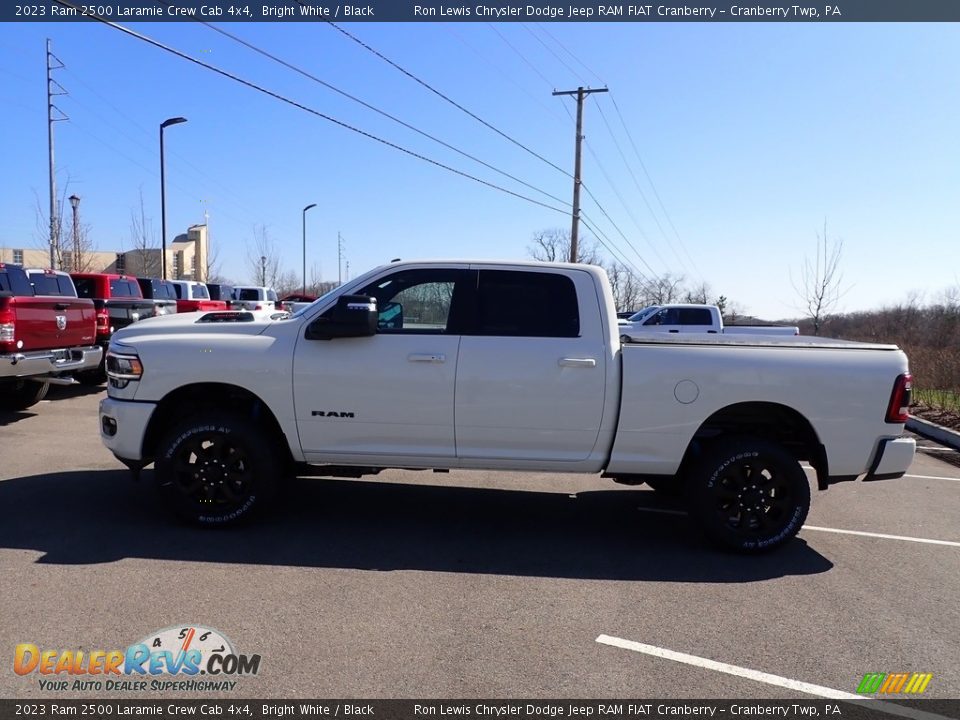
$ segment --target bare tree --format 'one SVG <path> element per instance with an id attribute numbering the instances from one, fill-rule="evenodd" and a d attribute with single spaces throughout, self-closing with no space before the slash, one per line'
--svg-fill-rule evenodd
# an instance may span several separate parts
<path id="1" fill-rule="evenodd" d="M 276 287 L 281 276 L 280 257 L 276 245 L 265 225 L 255 225 L 253 229 L 253 245 L 247 244 L 247 255 L 248 269 L 254 285 L 263 285 L 269 287 Z"/>
<path id="2" fill-rule="evenodd" d="M 647 305 L 660 305 L 674 303 L 682 296 L 684 279 L 682 275 L 674 275 L 668 272 L 652 280 L 648 280 L 644 287 L 645 300 Z"/>
<path id="3" fill-rule="evenodd" d="M 610 281 L 616 307 L 618 311 L 637 311 L 645 305 L 645 299 L 644 284 L 637 274 L 619 262 L 612 262 L 604 267 Z"/>
<path id="4" fill-rule="evenodd" d="M 565 262 L 569 260 L 571 243 L 569 230 L 553 228 L 539 231 L 533 234 L 531 244 L 527 249 L 529 254 L 533 259 L 548 262 Z M 581 263 L 602 265 L 602 259 L 598 250 L 596 241 L 583 236 L 578 243 L 578 253 L 577 262 Z"/>
<path id="5" fill-rule="evenodd" d="M 710 297 L 712 293 L 710 286 L 706 281 L 702 281 L 699 285 L 685 291 L 683 296 L 684 302 L 689 303 L 706 304 L 710 303 Z"/>
<path id="6" fill-rule="evenodd" d="M 56 269 L 71 271 L 88 272 L 93 269 L 93 257 L 94 245 L 91 239 L 90 225 L 82 222 L 73 223 L 72 218 L 65 218 L 66 208 L 70 206 L 68 197 L 70 182 L 69 177 L 62 187 L 60 196 L 57 200 L 56 218 L 54 225 L 54 258 Z M 45 250 L 50 248 L 51 226 L 49 215 L 45 210 L 35 190 L 34 192 L 36 204 L 35 208 L 36 228 L 35 234 L 36 246 Z"/>
<path id="7" fill-rule="evenodd" d="M 840 268 L 843 240 L 829 240 L 825 219 L 822 237 L 818 232 L 815 258 L 811 261 L 809 257 L 805 258 L 800 283 L 791 282 L 802 303 L 802 310 L 806 312 L 812 323 L 814 335 L 818 335 L 828 314 L 836 308 L 840 299 L 846 291 L 842 288 L 842 274 Z"/>
<path id="8" fill-rule="evenodd" d="M 152 225 L 152 219 L 146 216 L 142 185 L 139 190 L 139 208 L 130 209 L 130 241 L 132 250 L 128 253 L 127 268 L 133 274 L 144 277 L 159 277 L 161 272 L 161 260 L 155 231 Z"/>

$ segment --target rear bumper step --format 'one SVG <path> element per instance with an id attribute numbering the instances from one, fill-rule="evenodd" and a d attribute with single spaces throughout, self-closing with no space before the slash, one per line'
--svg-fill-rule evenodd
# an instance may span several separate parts
<path id="1" fill-rule="evenodd" d="M 99 365 L 103 351 L 99 346 L 48 350 L 0 355 L 0 378 L 20 378 L 42 376 L 53 376 L 87 370 L 96 369 Z"/>

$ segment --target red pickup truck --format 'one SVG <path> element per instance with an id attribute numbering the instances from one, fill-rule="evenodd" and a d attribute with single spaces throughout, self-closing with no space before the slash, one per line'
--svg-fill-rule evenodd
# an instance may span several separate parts
<path id="1" fill-rule="evenodd" d="M 104 356 L 114 332 L 140 319 L 155 316 L 155 305 L 153 300 L 144 299 L 137 278 L 123 275 L 104 273 L 70 273 L 79 296 L 93 300 L 96 311 L 96 342 L 103 348 Z M 85 384 L 98 384 L 106 381 L 106 373 L 103 361 L 93 371 L 79 374 L 76 379 Z"/>
<path id="2" fill-rule="evenodd" d="M 0 410 L 22 410 L 35 404 L 45 397 L 51 383 L 72 384 L 66 376 L 98 367 L 103 352 L 95 343 L 95 313 L 93 301 L 65 295 L 37 295 L 23 267 L 19 265 L 0 263 Z"/>

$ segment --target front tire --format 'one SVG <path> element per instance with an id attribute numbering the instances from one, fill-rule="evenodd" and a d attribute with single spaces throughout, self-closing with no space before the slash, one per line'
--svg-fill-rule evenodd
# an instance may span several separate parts
<path id="1" fill-rule="evenodd" d="M 159 445 L 155 469 L 158 490 L 165 504 L 179 519 L 202 526 L 224 526 L 239 523 L 257 514 L 275 494 L 277 482 L 274 474 L 281 465 L 262 428 L 243 418 L 221 413 L 190 417 L 173 427 Z"/>
<path id="2" fill-rule="evenodd" d="M 688 490 L 691 513 L 707 536 L 727 548 L 746 553 L 762 552 L 784 544 L 796 535 L 803 525 L 810 507 L 810 487 L 806 475 L 796 459 L 778 444 L 757 438 L 743 438 L 718 442 L 707 451 L 689 475 Z"/>
<path id="3" fill-rule="evenodd" d="M 40 382 L 24 379 L 17 379 L 0 386 L 0 410 L 13 411 L 24 410 L 38 403 L 46 397 L 49 389 L 49 382 Z"/>

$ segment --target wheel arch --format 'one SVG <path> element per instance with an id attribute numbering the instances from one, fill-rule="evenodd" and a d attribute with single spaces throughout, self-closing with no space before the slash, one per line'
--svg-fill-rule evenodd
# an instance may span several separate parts
<path id="1" fill-rule="evenodd" d="M 164 435 L 174 423 L 206 411 L 231 413 L 253 421 L 262 427 L 268 439 L 280 446 L 280 453 L 285 462 L 292 465 L 293 459 L 288 441 L 276 417 L 266 403 L 257 395 L 246 388 L 226 383 L 205 382 L 185 385 L 170 392 L 159 402 L 151 417 L 144 436 L 142 454 L 144 458 L 152 458 L 156 456 L 157 447 Z"/>
<path id="2" fill-rule="evenodd" d="M 829 470 L 826 451 L 810 421 L 802 414 L 793 408 L 782 404 L 763 401 L 749 401 L 730 405 L 716 411 L 701 424 L 688 446 L 680 467 L 681 473 L 697 460 L 704 450 L 718 439 L 736 436 L 747 436 L 759 438 L 781 445 L 799 461 L 808 461 L 817 473 L 818 488 L 822 490 L 828 487 Z"/>

